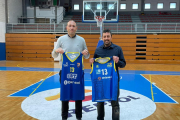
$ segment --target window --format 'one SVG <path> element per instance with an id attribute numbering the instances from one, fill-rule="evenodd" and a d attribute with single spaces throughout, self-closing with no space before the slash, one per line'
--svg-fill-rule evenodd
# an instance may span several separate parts
<path id="1" fill-rule="evenodd" d="M 74 10 L 79 10 L 79 4 L 74 4 Z"/>
<path id="2" fill-rule="evenodd" d="M 102 4 L 97 4 L 97 9 L 102 9 Z"/>
<path id="3" fill-rule="evenodd" d="M 114 4 L 109 4 L 108 7 L 108 9 L 114 9 Z"/>
<path id="4" fill-rule="evenodd" d="M 170 9 L 175 9 L 176 7 L 176 3 L 170 3 Z"/>
<path id="5" fill-rule="evenodd" d="M 163 3 L 158 3 L 157 5 L 157 9 L 163 9 Z"/>
<path id="6" fill-rule="evenodd" d="M 120 9 L 126 9 L 126 4 L 120 4 Z"/>
<path id="7" fill-rule="evenodd" d="M 132 9 L 138 9 L 138 4 L 132 4 Z"/>
<path id="8" fill-rule="evenodd" d="M 89 4 L 85 4 L 85 8 L 86 10 L 90 10 L 91 9 L 91 5 Z"/>
<path id="9" fill-rule="evenodd" d="M 150 9 L 151 5 L 150 3 L 145 3 L 145 9 Z"/>

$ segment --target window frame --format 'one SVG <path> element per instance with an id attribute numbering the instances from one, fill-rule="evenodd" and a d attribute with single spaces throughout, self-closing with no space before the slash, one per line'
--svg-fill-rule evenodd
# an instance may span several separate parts
<path id="1" fill-rule="evenodd" d="M 145 3 L 144 5 L 144 9 L 147 10 L 151 9 L 151 3 Z M 145 8 L 146 4 L 150 4 L 150 8 Z"/>
<path id="2" fill-rule="evenodd" d="M 132 10 L 138 10 L 139 8 L 139 4 L 137 3 L 132 3 Z M 137 9 L 133 9 L 133 5 L 136 4 L 137 4 Z"/>
<path id="3" fill-rule="evenodd" d="M 110 4 L 108 4 L 108 10 L 110 10 L 114 10 L 114 5 L 115 4 L 110 3 Z M 111 5 L 113 6 L 113 8 L 111 9 L 109 7 L 109 5 Z"/>
<path id="4" fill-rule="evenodd" d="M 96 9 L 98 10 L 102 9 L 102 4 L 98 3 L 100 4 L 97 4 Z M 98 8 L 98 5 L 100 5 L 100 8 Z"/>
<path id="5" fill-rule="evenodd" d="M 91 9 L 91 4 L 85 4 L 85 10 L 89 10 Z M 86 5 L 90 5 L 90 9 L 88 6 L 88 9 L 86 9 Z"/>
<path id="6" fill-rule="evenodd" d="M 79 4 L 74 4 L 74 10 L 80 10 L 79 7 L 80 7 Z M 75 9 L 75 5 L 78 5 L 78 9 Z"/>
<path id="7" fill-rule="evenodd" d="M 122 3 L 120 5 L 120 9 L 122 10 L 126 10 L 126 3 Z M 125 9 L 122 9 L 121 6 L 123 4 L 125 5 Z"/>
<path id="8" fill-rule="evenodd" d="M 164 7 L 164 3 L 157 3 L 157 9 L 163 9 Z M 162 4 L 163 5 L 162 8 L 158 8 L 158 4 Z"/>
<path id="9" fill-rule="evenodd" d="M 172 9 L 176 9 L 177 7 L 177 3 L 175 2 L 170 2 L 170 7 L 168 8 Z M 175 3 L 175 8 L 171 8 L 171 3 Z"/>

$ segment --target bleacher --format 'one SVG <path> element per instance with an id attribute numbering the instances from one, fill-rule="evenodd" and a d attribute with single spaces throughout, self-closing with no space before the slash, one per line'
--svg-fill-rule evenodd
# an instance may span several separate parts
<path id="1" fill-rule="evenodd" d="M 162 23 L 166 22 L 171 23 L 176 23 L 180 22 L 180 14 L 164 14 L 158 13 L 160 14 L 151 14 L 139 15 L 139 17 L 142 23 L 143 21 L 143 23 L 145 22 L 149 23 L 147 22 L 156 23 Z"/>
<path id="2" fill-rule="evenodd" d="M 125 33 L 131 32 L 129 33 L 144 32 L 150 32 L 148 33 L 157 32 L 171 32 L 173 33 L 180 32 L 180 23 L 179 25 L 180 19 L 180 14 L 164 14 L 160 13 L 158 14 L 153 14 L 137 15 L 123 14 L 119 14 L 119 22 L 117 23 L 104 23 L 104 29 L 108 29 L 112 30 L 113 33 L 122 33 L 127 32 Z M 73 20 L 77 23 L 78 27 L 78 31 L 76 32 L 81 33 L 81 32 L 86 33 L 97 33 L 101 32 L 99 26 L 98 28 L 96 23 L 83 23 L 81 14 L 77 15 L 66 15 L 61 23 L 54 24 L 42 23 L 28 23 L 22 24 L 17 23 L 17 24 L 12 23 L 7 24 L 7 32 L 9 33 L 32 32 L 58 32 L 63 33 L 67 32 L 66 27 L 67 23 L 69 20 Z M 89 13 L 84 16 L 84 20 L 94 20 L 94 15 L 93 13 Z M 109 16 L 105 19 L 110 21 L 110 20 L 116 17 L 116 14 L 110 13 L 109 12 Z"/>
<path id="3" fill-rule="evenodd" d="M 131 16 L 132 15 L 125 15 L 121 14 L 123 15 L 119 15 L 119 22 L 123 22 L 130 23 L 128 22 L 132 23 L 133 22 Z"/>
<path id="4" fill-rule="evenodd" d="M 124 56 L 128 64 L 129 63 L 153 63 L 174 64 L 179 64 L 180 62 L 180 35 L 176 34 L 169 34 L 149 35 L 145 35 L 127 34 L 115 35 L 114 33 L 113 38 L 113 43 L 114 43 L 120 46 L 123 50 Z M 6 34 L 6 54 L 7 60 L 28 61 L 53 61 L 53 59 L 51 55 L 51 53 L 54 47 L 54 42 L 56 42 L 58 37 L 64 35 L 62 34 Z M 85 39 L 90 55 L 91 59 L 92 58 L 98 42 L 100 35 L 98 34 L 77 34 L 81 36 Z M 89 62 L 89 60 L 85 58 L 84 62 Z"/>
<path id="5" fill-rule="evenodd" d="M 75 21 L 76 22 L 82 22 L 82 15 L 73 15 L 71 19 Z"/>

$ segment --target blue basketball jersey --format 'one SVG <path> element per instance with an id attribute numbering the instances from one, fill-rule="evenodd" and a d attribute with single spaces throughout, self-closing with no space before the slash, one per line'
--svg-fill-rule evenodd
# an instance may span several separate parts
<path id="1" fill-rule="evenodd" d="M 61 80 L 61 85 L 60 100 L 64 101 L 73 100 L 83 100 L 85 98 L 84 87 L 84 78 L 83 61 L 83 54 L 78 52 L 67 52 L 62 54 L 62 63 Z"/>
<path id="2" fill-rule="evenodd" d="M 112 57 L 107 57 L 105 58 L 96 58 L 93 64 L 92 65 L 92 69 L 90 75 L 91 73 L 92 87 L 92 101 L 95 102 L 101 102 L 108 101 L 117 100 L 118 89 L 118 75 L 115 66 L 115 62 L 114 62 Z"/>

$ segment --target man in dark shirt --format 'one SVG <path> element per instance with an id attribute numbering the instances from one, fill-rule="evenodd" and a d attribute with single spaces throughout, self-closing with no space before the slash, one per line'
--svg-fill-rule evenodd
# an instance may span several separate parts
<path id="1" fill-rule="evenodd" d="M 96 49 L 94 55 L 94 57 L 93 59 L 92 57 L 89 61 L 91 65 L 94 61 L 94 58 L 96 58 L 101 57 L 101 58 L 105 57 L 109 57 L 113 56 L 113 60 L 115 61 L 116 65 L 116 69 L 118 73 L 118 89 L 119 87 L 119 81 L 120 79 L 119 74 L 118 67 L 122 68 L 125 67 L 126 63 L 125 59 L 124 58 L 123 52 L 120 46 L 116 45 L 111 42 L 112 40 L 112 35 L 110 30 L 104 30 L 103 33 L 103 37 L 102 37 L 104 44 Z M 119 110 L 120 111 L 118 99 L 119 95 L 119 88 L 118 90 L 118 96 L 116 101 L 111 101 L 112 109 L 112 120 L 119 120 L 120 118 L 119 114 L 120 114 Z M 105 113 L 104 108 L 104 102 L 98 102 L 97 105 L 97 109 L 98 113 L 97 120 L 104 120 Z"/>

